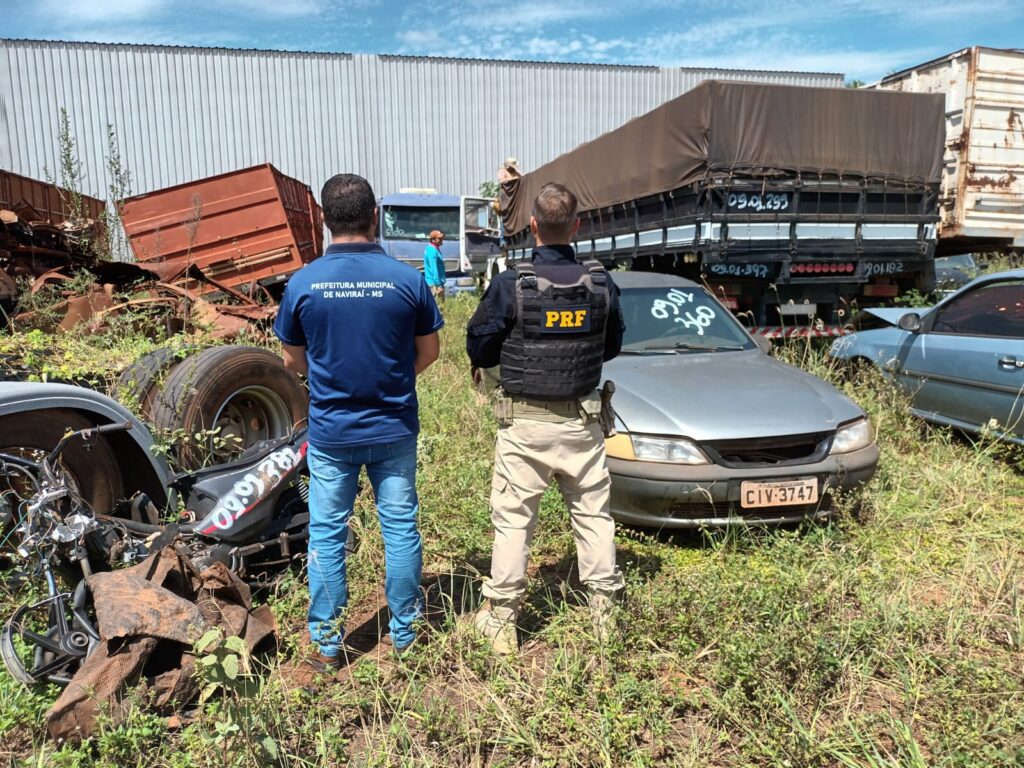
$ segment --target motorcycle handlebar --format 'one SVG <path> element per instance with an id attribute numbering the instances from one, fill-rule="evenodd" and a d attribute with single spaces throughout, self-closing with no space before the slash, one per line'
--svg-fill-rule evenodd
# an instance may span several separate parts
<path id="1" fill-rule="evenodd" d="M 128 421 L 103 425 L 87 430 L 83 430 L 83 432 L 90 432 L 98 434 L 122 431 L 130 431 L 133 427 L 132 422 Z"/>
<path id="2" fill-rule="evenodd" d="M 52 465 L 71 439 L 80 436 L 86 439 L 95 434 L 101 434 L 131 430 L 133 426 L 131 421 L 126 421 L 102 425 L 88 428 L 69 433 L 62 437 L 51 453 L 47 457 L 45 461 L 46 465 Z"/>

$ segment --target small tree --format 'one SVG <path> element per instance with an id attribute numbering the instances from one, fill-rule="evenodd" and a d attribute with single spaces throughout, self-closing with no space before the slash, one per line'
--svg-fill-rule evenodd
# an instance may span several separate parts
<path id="1" fill-rule="evenodd" d="M 108 178 L 108 202 L 105 213 L 107 234 L 107 258 L 111 259 L 127 250 L 128 245 L 121 218 L 125 199 L 131 195 L 131 173 L 124 167 L 114 126 L 107 124 L 108 153 L 106 159 Z"/>
<path id="2" fill-rule="evenodd" d="M 64 209 L 63 213 L 68 220 L 79 221 L 85 218 L 85 210 L 83 196 L 81 189 L 85 177 L 82 167 L 82 163 L 78 158 L 76 141 L 70 127 L 70 120 L 67 110 L 61 106 L 59 113 L 58 138 L 59 163 L 59 179 L 54 179 L 47 170 L 48 181 L 57 186 Z"/>

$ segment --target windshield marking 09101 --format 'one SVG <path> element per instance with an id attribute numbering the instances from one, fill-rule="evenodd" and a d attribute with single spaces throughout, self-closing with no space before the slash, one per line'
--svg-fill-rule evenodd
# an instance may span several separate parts
<path id="1" fill-rule="evenodd" d="M 698 335 L 703 336 L 704 330 L 716 316 L 714 310 L 706 306 L 696 306 L 696 316 L 690 311 L 681 314 L 680 306 L 693 302 L 693 293 L 674 288 L 668 291 L 665 299 L 655 299 L 652 304 L 651 313 L 656 319 L 668 319 L 669 315 L 668 310 L 671 309 L 675 316 L 674 321 L 682 324 L 686 327 L 695 329 Z"/>
<path id="2" fill-rule="evenodd" d="M 706 291 L 699 286 L 667 285 L 662 287 L 648 286 L 628 287 L 622 290 L 621 301 L 626 329 L 622 351 L 629 354 L 670 354 L 686 352 L 720 352 L 748 349 L 753 345 L 749 337 L 727 311 Z"/>

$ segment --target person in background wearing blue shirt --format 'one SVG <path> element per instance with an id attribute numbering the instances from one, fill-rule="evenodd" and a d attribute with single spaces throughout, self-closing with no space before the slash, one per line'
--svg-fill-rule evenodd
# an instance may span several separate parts
<path id="1" fill-rule="evenodd" d="M 425 248 L 423 259 L 424 275 L 427 284 L 438 303 L 443 303 L 445 298 L 445 288 L 446 276 L 444 262 L 441 250 L 445 233 L 438 230 L 432 230 L 429 235 L 430 242 Z"/>
<path id="2" fill-rule="evenodd" d="M 416 377 L 439 357 L 439 331 L 444 322 L 420 272 L 388 256 L 375 240 L 378 216 L 374 192 L 363 177 L 340 173 L 327 181 L 322 190 L 323 218 L 333 237 L 324 255 L 293 274 L 286 287 L 274 328 L 282 343 L 286 368 L 307 376 L 310 394 L 308 463 L 310 472 L 308 581 L 310 593 L 309 631 L 317 652 L 307 663 L 318 671 L 331 673 L 342 665 L 343 631 L 340 620 L 348 598 L 345 565 L 345 549 L 360 469 L 365 466 L 375 497 L 385 549 L 386 571 L 385 591 L 390 611 L 391 644 L 399 654 L 416 640 L 412 624 L 421 612 L 422 545 L 417 526 L 416 458 L 419 427 Z"/>

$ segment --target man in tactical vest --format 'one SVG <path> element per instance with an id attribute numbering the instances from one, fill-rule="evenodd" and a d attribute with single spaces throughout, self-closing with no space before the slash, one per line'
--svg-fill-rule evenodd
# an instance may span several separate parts
<path id="1" fill-rule="evenodd" d="M 613 628 L 613 606 L 624 581 L 616 565 L 614 523 L 609 513 L 610 481 L 599 415 L 603 398 L 597 392 L 603 362 L 619 354 L 624 328 L 616 285 L 597 260 L 577 261 L 570 242 L 579 225 L 576 196 L 561 184 L 545 184 L 535 201 L 530 223 L 536 246 L 530 262 L 521 262 L 497 276 L 484 295 L 467 328 L 467 351 L 478 382 L 482 369 L 500 365 L 500 388 L 495 408 L 499 423 L 490 500 L 495 531 L 490 578 L 482 589 L 488 602 L 476 616 L 475 625 L 499 654 L 516 650 L 516 612 L 526 588 L 526 570 L 540 499 L 553 478 L 558 482 L 567 506 L 576 541 L 580 579 L 588 587 L 591 616 L 598 641 L 604 642 Z"/>

